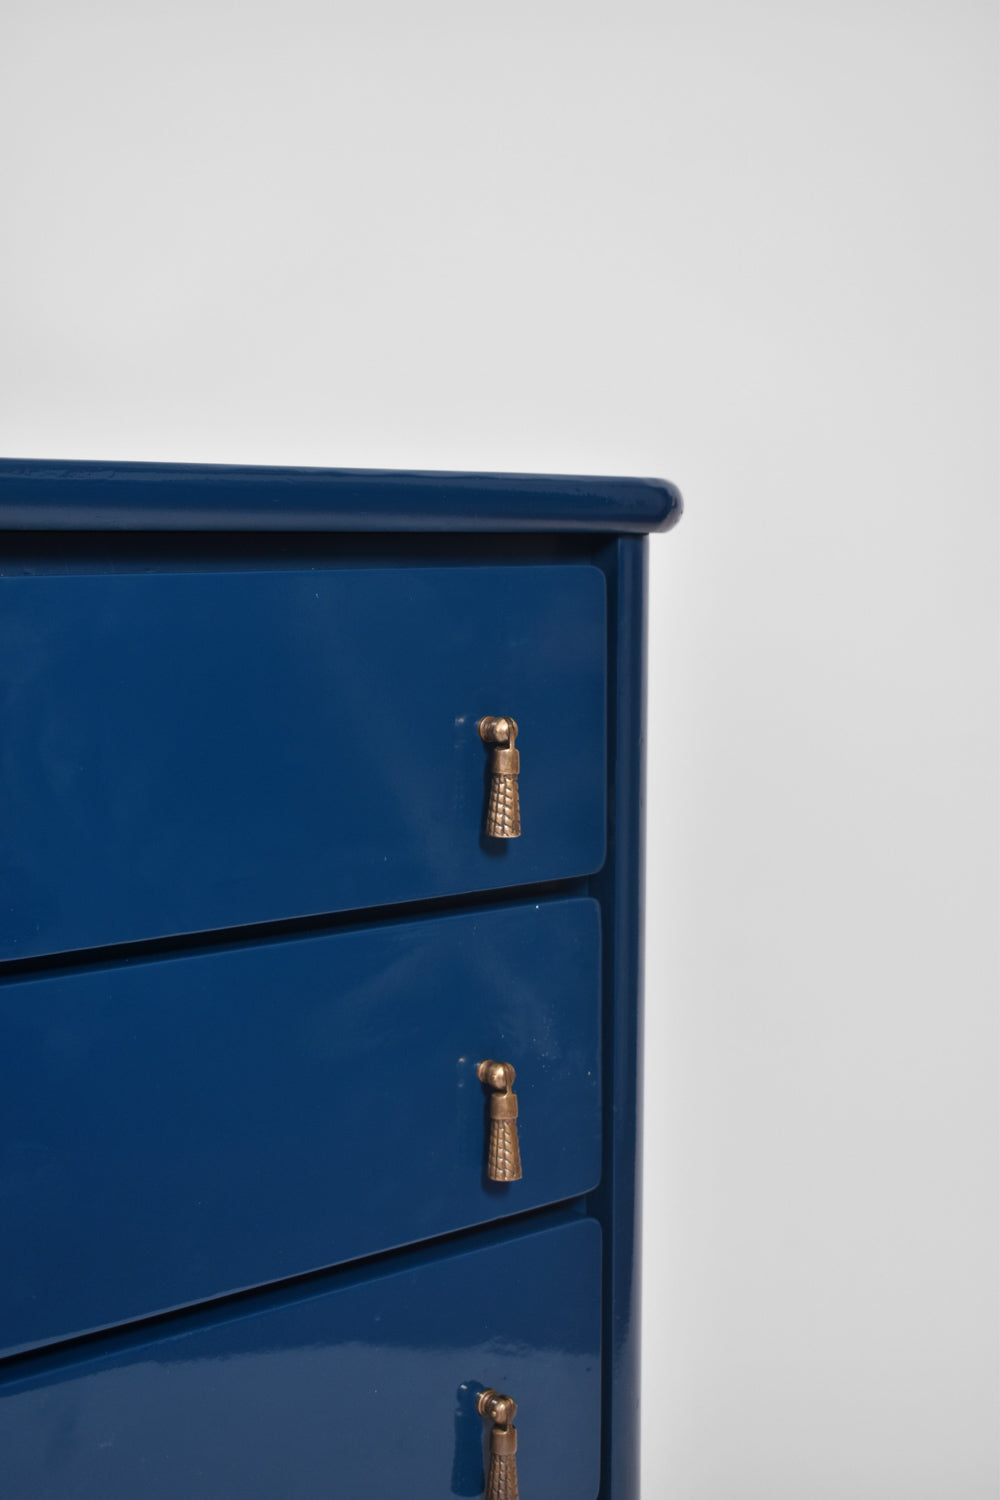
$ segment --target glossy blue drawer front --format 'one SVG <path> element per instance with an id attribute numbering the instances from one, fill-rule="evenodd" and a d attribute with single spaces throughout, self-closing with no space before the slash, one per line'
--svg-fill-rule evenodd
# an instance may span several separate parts
<path id="1" fill-rule="evenodd" d="M 588 566 L 330 568 L 307 572 L 183 572 L 0 578 L 0 958 L 14 958 L 583 875 L 601 867 L 605 845 L 605 589 L 603 573 Z M 482 839 L 486 754 L 476 729 L 484 714 L 512 714 L 520 727 L 522 837 L 514 842 Z"/>
<path id="2" fill-rule="evenodd" d="M 585 1193 L 600 1180 L 601 1127 L 599 1046 L 600 929 L 597 903 L 579 898 L 379 925 L 317 938 L 255 943 L 213 952 L 12 981 L 0 987 L 0 1055 L 17 1061 L 0 1092 L 0 1328 L 2 1353 L 341 1262 Z M 486 1180 L 487 1101 L 475 1067 L 484 1057 L 512 1062 L 516 1069 L 523 1179 L 503 1186 Z"/>
<path id="3" fill-rule="evenodd" d="M 5 1493 L 20 1500 L 326 1500 L 431 1500 L 483 1494 L 483 1422 L 475 1412 L 475 1395 L 489 1385 L 518 1401 L 519 1477 L 524 1500 L 596 1500 L 599 1485 L 601 1231 L 592 1220 L 579 1219 L 497 1244 L 470 1247 L 385 1274 L 341 1282 L 307 1296 L 286 1296 L 221 1317 L 186 1318 L 182 1329 L 155 1339 L 142 1333 L 61 1364 L 47 1360 L 43 1371 L 0 1383 L 0 1449 Z"/>

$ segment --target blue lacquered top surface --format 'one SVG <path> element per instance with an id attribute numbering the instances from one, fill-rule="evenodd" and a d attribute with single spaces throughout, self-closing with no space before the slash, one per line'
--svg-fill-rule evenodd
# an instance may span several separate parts
<path id="1" fill-rule="evenodd" d="M 683 501 L 677 488 L 660 479 L 191 464 L 0 459 L 0 530 L 246 530 L 385 532 L 465 531 L 646 533 L 670 528 L 680 516 Z"/>

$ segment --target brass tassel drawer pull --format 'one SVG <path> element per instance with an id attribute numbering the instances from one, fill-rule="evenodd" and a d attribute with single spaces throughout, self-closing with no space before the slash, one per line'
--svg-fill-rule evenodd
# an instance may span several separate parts
<path id="1" fill-rule="evenodd" d="M 483 743 L 493 747 L 490 769 L 490 785 L 484 833 L 489 837 L 503 839 L 520 837 L 521 831 L 518 783 L 519 753 L 514 746 L 518 728 L 513 718 L 488 716 L 479 721 L 478 730 Z"/>
<path id="2" fill-rule="evenodd" d="M 478 1078 L 493 1091 L 490 1097 L 490 1126 L 487 1169 L 489 1178 L 497 1182 L 509 1182 L 521 1179 L 522 1173 L 517 1124 L 518 1108 L 517 1099 L 512 1090 L 516 1075 L 513 1066 L 509 1063 L 486 1060 L 477 1065 Z"/>
<path id="3" fill-rule="evenodd" d="M 516 1454 L 517 1448 L 517 1433 L 513 1423 L 517 1408 L 513 1399 L 488 1388 L 479 1395 L 477 1404 L 480 1415 L 492 1424 L 490 1432 L 490 1455 L 485 1500 L 519 1500 Z"/>

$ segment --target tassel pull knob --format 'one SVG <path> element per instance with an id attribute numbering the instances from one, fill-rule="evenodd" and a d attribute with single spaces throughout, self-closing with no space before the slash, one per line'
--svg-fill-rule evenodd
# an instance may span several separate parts
<path id="1" fill-rule="evenodd" d="M 522 1174 L 517 1124 L 518 1108 L 517 1099 L 512 1090 L 516 1071 L 510 1063 L 487 1060 L 478 1064 L 477 1073 L 480 1081 L 490 1088 L 490 1124 L 487 1172 L 492 1181 L 505 1183 L 522 1179 Z"/>
<path id="2" fill-rule="evenodd" d="M 503 839 L 520 837 L 521 831 L 518 784 L 519 756 L 515 743 L 518 727 L 513 718 L 488 716 L 479 721 L 479 735 L 485 744 L 493 747 L 490 769 L 490 783 L 485 826 L 485 836 Z"/>
<path id="3" fill-rule="evenodd" d="M 517 1408 L 513 1399 L 488 1388 L 479 1395 L 477 1403 L 480 1415 L 492 1424 L 489 1435 L 490 1453 L 485 1500 L 519 1500 L 516 1458 L 517 1434 L 513 1421 Z"/>

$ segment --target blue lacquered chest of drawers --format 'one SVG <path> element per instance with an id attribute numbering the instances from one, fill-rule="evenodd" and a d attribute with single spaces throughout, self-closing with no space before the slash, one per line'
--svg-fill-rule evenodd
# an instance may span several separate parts
<path id="1" fill-rule="evenodd" d="M 0 1492 L 17 1500 L 327 1500 L 429 1500 L 486 1494 L 537 1500 L 635 1500 L 638 1493 L 637 1077 L 640 1057 L 645 534 L 677 520 L 680 496 L 661 481 L 5 461 L 0 470 Z"/>

